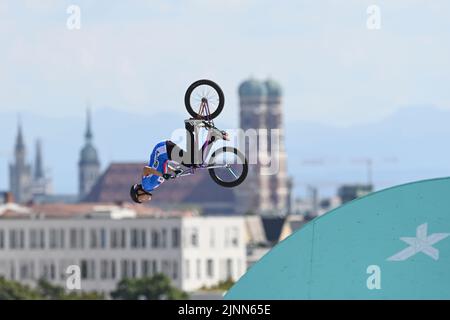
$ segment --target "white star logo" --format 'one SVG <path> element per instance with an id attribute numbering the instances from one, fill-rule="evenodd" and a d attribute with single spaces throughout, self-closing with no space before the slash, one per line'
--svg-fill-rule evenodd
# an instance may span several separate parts
<path id="1" fill-rule="evenodd" d="M 422 252 L 435 260 L 439 260 L 439 250 L 431 246 L 448 237 L 450 233 L 435 233 L 427 236 L 427 231 L 428 223 L 423 224 L 418 226 L 416 230 L 416 237 L 402 237 L 399 239 L 408 244 L 410 246 L 405 249 L 388 258 L 387 261 L 403 261 L 411 257 L 420 252 Z"/>

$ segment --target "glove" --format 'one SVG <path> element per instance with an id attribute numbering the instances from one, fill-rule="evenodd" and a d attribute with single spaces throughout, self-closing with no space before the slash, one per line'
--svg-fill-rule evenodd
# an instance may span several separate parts
<path id="1" fill-rule="evenodd" d="M 163 174 L 163 178 L 166 180 L 168 180 L 173 177 L 169 174 L 167 173 L 165 174 Z"/>

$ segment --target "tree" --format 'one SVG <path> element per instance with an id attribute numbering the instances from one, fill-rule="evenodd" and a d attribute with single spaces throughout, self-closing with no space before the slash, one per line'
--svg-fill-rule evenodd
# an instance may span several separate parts
<path id="1" fill-rule="evenodd" d="M 233 279 L 232 278 L 228 278 L 228 279 L 221 281 L 215 285 L 210 287 L 207 287 L 205 286 L 200 289 L 207 291 L 228 291 L 234 284 L 235 283 Z"/>
<path id="2" fill-rule="evenodd" d="M 42 299 L 57 300 L 99 300 L 104 299 L 104 295 L 95 291 L 91 292 L 74 292 L 74 291 L 67 293 L 66 292 L 63 287 L 51 284 L 51 283 L 44 279 L 40 279 L 37 284 L 36 290 Z"/>
<path id="3" fill-rule="evenodd" d="M 172 286 L 169 278 L 165 275 L 160 273 L 155 275 L 152 277 L 148 277 L 137 279 L 124 279 L 119 282 L 115 291 L 111 292 L 111 296 L 113 299 L 136 300 L 140 299 L 151 300 L 160 300 L 165 299 L 169 300 L 188 299 L 188 294 Z"/>
<path id="4" fill-rule="evenodd" d="M 34 290 L 28 286 L 27 286 L 15 281 L 11 281 L 7 280 L 2 276 L 0 279 L 0 300 L 27 300 L 40 299 L 40 295 Z"/>

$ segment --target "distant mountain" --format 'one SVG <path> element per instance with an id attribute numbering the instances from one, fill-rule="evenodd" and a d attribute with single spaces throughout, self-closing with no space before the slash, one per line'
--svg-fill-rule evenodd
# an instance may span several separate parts
<path id="1" fill-rule="evenodd" d="M 286 121 L 286 143 L 288 154 L 288 169 L 296 185 L 296 193 L 303 193 L 305 186 L 310 184 L 320 187 L 322 194 L 333 194 L 337 185 L 344 182 L 365 182 L 367 178 L 367 170 L 361 158 L 373 158 L 373 178 L 378 188 L 414 180 L 440 176 L 450 175 L 450 150 L 446 148 L 450 134 L 450 111 L 443 110 L 430 106 L 413 106 L 401 109 L 383 120 L 372 123 L 347 127 L 335 127 L 303 122 Z M 144 116 L 102 107 L 93 111 L 93 121 L 94 143 L 98 150 L 103 170 L 111 161 L 145 161 L 155 143 L 166 138 L 176 129 L 183 130 L 184 113 L 177 114 L 159 113 L 154 116 Z M 59 193 L 75 193 L 77 189 L 77 163 L 79 159 L 79 152 L 84 142 L 85 121 L 84 114 L 70 118 L 55 118 L 34 114 L 22 114 L 24 134 L 30 160 L 34 159 L 34 139 L 40 137 L 43 141 L 45 167 L 51 169 L 55 190 Z M 8 163 L 11 158 L 16 134 L 17 115 L 12 113 L 0 113 L 0 190 L 6 189 L 8 184 Z M 232 124 L 221 123 L 222 128 L 236 127 Z"/>
<path id="2" fill-rule="evenodd" d="M 416 180 L 450 175 L 450 151 L 447 146 L 450 135 L 450 111 L 438 109 L 432 106 L 410 106 L 399 110 L 383 120 L 372 123 L 347 127 L 333 127 L 308 123 L 287 123 L 287 145 L 289 157 L 289 172 L 294 176 L 297 187 L 303 187 L 307 184 L 317 185 L 326 193 L 334 192 L 336 185 L 345 182 L 364 182 L 368 181 L 367 167 L 363 161 L 364 157 L 372 159 L 372 175 L 377 189 L 393 185 Z"/>

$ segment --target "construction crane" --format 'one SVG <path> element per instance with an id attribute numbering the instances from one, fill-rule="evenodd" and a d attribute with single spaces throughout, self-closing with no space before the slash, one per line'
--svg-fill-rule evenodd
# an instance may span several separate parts
<path id="1" fill-rule="evenodd" d="M 347 159 L 346 161 L 341 162 L 341 160 L 337 158 L 327 158 L 323 157 L 315 158 L 309 158 L 301 160 L 301 166 L 324 166 L 335 165 L 341 163 L 362 164 L 366 166 L 366 180 L 368 185 L 373 185 L 373 170 L 374 164 L 387 163 L 393 164 L 398 162 L 397 158 L 393 156 L 388 156 L 390 157 L 386 157 L 379 159 L 375 159 L 375 160 L 371 157 L 360 157 L 351 159 Z M 331 181 L 328 181 L 324 184 L 330 185 L 334 183 Z"/>

